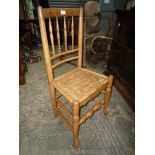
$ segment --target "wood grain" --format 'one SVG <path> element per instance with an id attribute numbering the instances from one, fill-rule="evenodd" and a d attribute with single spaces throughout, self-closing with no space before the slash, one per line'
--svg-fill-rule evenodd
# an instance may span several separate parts
<path id="1" fill-rule="evenodd" d="M 66 17 L 64 15 L 64 43 L 65 51 L 67 51 L 67 30 L 66 21 Z"/>
<path id="2" fill-rule="evenodd" d="M 52 54 L 55 55 L 54 41 L 53 30 L 51 22 L 51 19 L 49 17 L 49 29 L 51 42 L 52 48 Z"/>
<path id="3" fill-rule="evenodd" d="M 79 8 L 44 8 L 46 9 L 42 9 L 42 12 L 44 16 L 44 18 L 55 17 L 59 17 L 64 15 L 60 12 L 62 11 L 65 11 L 65 16 L 79 16 L 79 12 L 80 12 Z"/>
<path id="4" fill-rule="evenodd" d="M 56 17 L 56 26 L 57 38 L 58 48 L 58 52 L 59 54 L 61 50 L 60 39 L 59 25 L 58 17 Z"/>
<path id="5" fill-rule="evenodd" d="M 72 15 L 72 19 L 71 30 L 72 42 L 72 49 L 74 49 L 74 17 Z"/>
<path id="6" fill-rule="evenodd" d="M 85 122 L 86 120 L 87 119 L 93 115 L 95 111 L 99 110 L 101 108 L 102 104 L 102 102 L 99 102 L 95 104 L 93 108 L 92 108 L 84 114 L 84 116 L 80 119 L 79 124 L 81 124 Z"/>
<path id="7" fill-rule="evenodd" d="M 82 67 L 82 50 L 83 44 L 82 46 L 83 38 L 83 7 L 80 7 L 80 11 L 79 24 L 79 28 L 78 43 L 79 52 L 78 55 L 79 56 L 78 63 L 78 67 Z"/>

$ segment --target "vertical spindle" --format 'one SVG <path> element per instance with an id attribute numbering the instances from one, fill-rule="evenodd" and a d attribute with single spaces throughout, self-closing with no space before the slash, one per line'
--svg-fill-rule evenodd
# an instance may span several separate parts
<path id="1" fill-rule="evenodd" d="M 64 15 L 64 41 L 65 51 L 67 51 L 67 34 L 66 21 L 66 17 Z"/>
<path id="2" fill-rule="evenodd" d="M 71 27 L 72 39 L 72 49 L 74 49 L 74 19 L 72 15 L 72 22 Z"/>
<path id="3" fill-rule="evenodd" d="M 60 44 L 60 37 L 59 26 L 58 17 L 56 17 L 56 24 L 57 36 L 58 47 L 59 53 L 61 51 Z"/>
<path id="4" fill-rule="evenodd" d="M 49 26 L 50 38 L 52 46 L 52 54 L 55 55 L 54 41 L 53 32 L 52 24 L 51 23 L 51 19 L 49 17 Z"/>

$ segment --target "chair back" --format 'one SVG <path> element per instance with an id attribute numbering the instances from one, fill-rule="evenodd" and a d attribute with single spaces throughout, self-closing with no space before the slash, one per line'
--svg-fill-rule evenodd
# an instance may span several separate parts
<path id="1" fill-rule="evenodd" d="M 53 70 L 57 67 L 66 62 L 74 60 L 77 60 L 77 67 L 81 67 L 82 65 L 82 51 L 83 31 L 83 9 L 82 7 L 78 8 L 42 8 L 40 5 L 38 8 L 38 14 L 40 29 L 43 48 L 46 67 L 48 76 L 49 82 L 53 80 L 54 76 L 53 75 Z M 78 31 L 76 34 L 75 29 L 75 19 L 77 20 L 78 18 Z M 69 48 L 69 38 L 68 40 L 69 29 L 70 31 L 71 48 Z M 77 42 L 77 46 L 75 46 L 75 35 L 77 34 L 78 41 Z M 48 40 L 47 33 L 49 33 L 50 39 L 49 37 L 50 42 Z M 59 61 L 54 61 L 55 59 L 62 58 L 63 56 L 63 59 L 59 59 Z M 76 56 L 72 56 L 74 54 L 70 54 L 75 52 Z M 67 55 L 71 55 L 68 59 Z M 62 43 L 61 39 L 62 41 L 63 39 L 63 45 Z M 50 44 L 51 41 L 51 46 L 48 44 Z M 50 49 L 49 47 L 51 47 L 51 51 Z M 62 27 L 62 29 L 59 28 Z"/>

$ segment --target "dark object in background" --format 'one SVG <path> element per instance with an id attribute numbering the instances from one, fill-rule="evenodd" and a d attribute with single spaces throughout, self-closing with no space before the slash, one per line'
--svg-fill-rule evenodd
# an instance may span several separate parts
<path id="1" fill-rule="evenodd" d="M 99 56 L 103 56 L 104 57 L 106 55 L 107 51 L 108 40 L 103 39 L 105 38 L 99 38 L 98 36 L 98 38 L 94 40 L 92 47 L 93 51 L 92 52 L 97 55 Z"/>
<path id="2" fill-rule="evenodd" d="M 106 69 L 109 57 L 110 46 L 111 42 L 111 38 L 102 36 L 96 36 L 98 37 L 94 37 L 91 41 L 89 50 L 87 50 L 86 56 L 87 60 L 89 63 L 90 64 L 94 67 L 105 67 Z"/>
<path id="3" fill-rule="evenodd" d="M 19 43 L 19 85 L 24 85 L 25 83 L 25 74 L 27 70 L 27 67 L 25 62 L 24 61 L 24 54 L 23 49 L 21 44 L 21 40 Z"/>
<path id="4" fill-rule="evenodd" d="M 114 75 L 115 79 L 114 84 L 117 89 L 121 94 L 127 102 L 132 109 L 134 110 L 135 106 L 135 13 L 134 8 L 130 10 L 116 10 L 117 16 L 116 22 L 114 30 L 112 46 L 110 57 L 110 62 L 109 60 L 108 68 L 106 72 Z"/>

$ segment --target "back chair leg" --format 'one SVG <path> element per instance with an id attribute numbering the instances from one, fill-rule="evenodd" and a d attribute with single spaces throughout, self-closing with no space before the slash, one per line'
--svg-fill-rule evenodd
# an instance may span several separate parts
<path id="1" fill-rule="evenodd" d="M 58 116 L 57 105 L 55 98 L 53 98 L 52 101 L 52 107 L 54 116 L 57 117 Z"/>
<path id="2" fill-rule="evenodd" d="M 108 104 L 110 97 L 112 89 L 113 77 L 111 74 L 108 78 L 108 82 L 107 87 L 105 92 L 104 103 L 104 114 L 107 115 L 108 113 L 108 109 L 107 111 Z"/>
<path id="3" fill-rule="evenodd" d="M 80 146 L 79 137 L 78 139 L 79 129 L 79 111 L 80 107 L 78 102 L 75 102 L 73 105 L 73 120 L 72 124 L 73 132 L 73 145 L 75 148 L 79 148 Z"/>
<path id="4" fill-rule="evenodd" d="M 55 117 L 59 116 L 58 115 L 57 106 L 56 99 L 55 88 L 51 86 L 50 87 L 51 97 L 52 109 L 54 110 L 52 110 Z"/>

